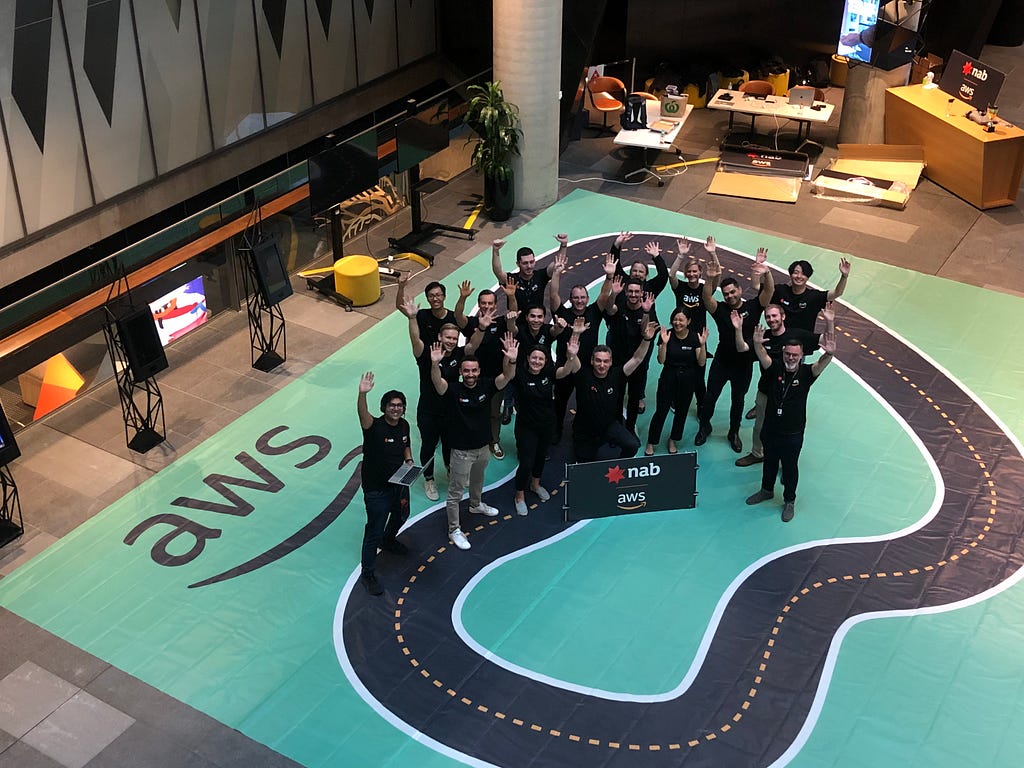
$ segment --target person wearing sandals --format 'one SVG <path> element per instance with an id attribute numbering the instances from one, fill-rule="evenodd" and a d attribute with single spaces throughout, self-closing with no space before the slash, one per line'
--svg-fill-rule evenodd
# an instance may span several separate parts
<path id="1" fill-rule="evenodd" d="M 703 370 L 706 360 L 706 341 L 708 333 L 706 326 L 698 334 L 691 330 L 689 316 L 685 308 L 679 307 L 673 311 L 670 317 L 670 328 L 661 328 L 657 354 L 658 361 L 663 367 L 658 383 L 655 412 L 651 420 L 644 455 L 651 456 L 660 442 L 662 430 L 669 411 L 674 407 L 674 415 L 668 443 L 668 453 L 677 453 L 677 444 L 682 438 L 685 419 L 699 379 L 703 379 Z"/>
<path id="2" fill-rule="evenodd" d="M 517 414 L 514 431 L 519 462 L 515 477 L 515 508 L 518 515 L 528 515 L 525 492 L 528 488 L 544 503 L 551 495 L 540 483 L 549 447 L 552 443 L 556 425 L 554 395 L 555 381 L 573 374 L 580 369 L 578 333 L 573 333 L 566 346 L 567 356 L 562 365 L 556 369 L 544 346 L 534 346 L 520 363 L 518 373 L 511 383 L 515 391 Z"/>

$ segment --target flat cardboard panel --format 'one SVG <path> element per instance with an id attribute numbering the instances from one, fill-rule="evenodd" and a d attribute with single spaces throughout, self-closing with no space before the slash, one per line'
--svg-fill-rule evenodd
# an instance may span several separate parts
<path id="1" fill-rule="evenodd" d="M 796 203 L 800 187 L 800 179 L 795 177 L 780 177 L 716 171 L 708 190 L 709 194 L 715 194 L 745 198 L 791 203 Z"/>

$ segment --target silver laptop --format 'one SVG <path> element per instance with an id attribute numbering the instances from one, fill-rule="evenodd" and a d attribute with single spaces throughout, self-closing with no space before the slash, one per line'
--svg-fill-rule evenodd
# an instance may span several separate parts
<path id="1" fill-rule="evenodd" d="M 409 487 L 418 479 L 423 470 L 423 466 L 402 464 L 389 479 L 389 483 Z"/>
<path id="2" fill-rule="evenodd" d="M 789 104 L 799 106 L 814 106 L 815 88 L 808 86 L 795 86 L 789 90 Z"/>

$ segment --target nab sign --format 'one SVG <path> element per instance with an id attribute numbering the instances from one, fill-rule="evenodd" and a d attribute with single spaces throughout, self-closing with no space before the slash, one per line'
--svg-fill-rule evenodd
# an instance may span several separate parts
<path id="1" fill-rule="evenodd" d="M 638 457 L 608 461 L 567 465 L 566 520 L 578 520 L 641 512 L 693 508 L 696 500 L 696 452 L 686 452 L 677 454 Z"/>
<path id="2" fill-rule="evenodd" d="M 1005 74 L 975 59 L 967 57 L 964 53 L 954 50 L 943 71 L 939 86 L 943 91 L 971 105 L 976 109 L 984 111 L 995 104 L 1000 90 L 1005 78 Z"/>

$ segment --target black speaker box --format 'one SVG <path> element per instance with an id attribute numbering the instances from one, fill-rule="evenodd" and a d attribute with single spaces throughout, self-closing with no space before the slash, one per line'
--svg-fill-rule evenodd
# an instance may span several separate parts
<path id="1" fill-rule="evenodd" d="M 274 306 L 294 292 L 282 257 L 274 240 L 266 240 L 254 246 L 251 252 L 256 274 L 259 291 L 263 300 L 268 307 Z"/>
<path id="2" fill-rule="evenodd" d="M 136 381 L 142 381 L 169 367 L 166 355 L 158 334 L 156 323 L 148 306 L 132 309 L 118 318 L 116 322 L 118 331 L 128 362 L 132 377 Z"/>

